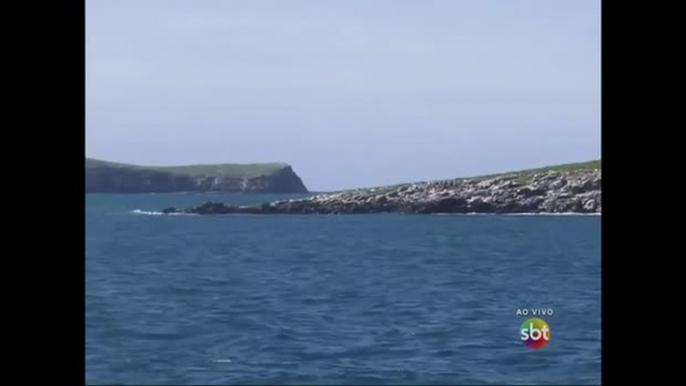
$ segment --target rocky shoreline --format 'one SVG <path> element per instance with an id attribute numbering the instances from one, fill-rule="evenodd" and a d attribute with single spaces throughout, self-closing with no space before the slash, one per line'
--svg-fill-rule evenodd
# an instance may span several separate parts
<path id="1" fill-rule="evenodd" d="M 216 202 L 207 202 L 197 207 L 184 209 L 166 208 L 162 213 L 188 213 L 205 215 L 241 213 L 254 214 L 356 214 L 379 213 L 410 213 L 421 214 L 454 213 L 510 214 L 519 213 L 577 213 L 600 214 L 602 209 L 601 195 L 601 169 L 595 168 L 573 171 L 558 171 L 554 170 L 525 174 L 510 174 L 492 177 L 436 181 L 322 194 L 302 199 L 270 202 L 259 205 L 238 207 Z"/>

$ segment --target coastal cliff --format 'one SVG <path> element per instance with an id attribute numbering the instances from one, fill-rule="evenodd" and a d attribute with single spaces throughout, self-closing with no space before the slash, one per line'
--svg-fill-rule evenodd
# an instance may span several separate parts
<path id="1" fill-rule="evenodd" d="M 295 173 L 290 165 L 282 163 L 256 164 L 232 164 L 176 166 L 144 166 L 116 163 L 86 158 L 85 167 L 85 193 L 160 193 L 183 192 L 204 192 L 215 191 L 249 193 L 307 193 L 308 191 L 299 176 Z"/>
<path id="2" fill-rule="evenodd" d="M 184 213 L 207 214 L 249 213 L 256 214 L 351 214 L 392 212 L 425 214 L 446 213 L 589 213 L 600 214 L 602 209 L 601 192 L 601 175 L 600 160 L 581 163 L 560 165 L 488 176 L 415 183 L 322 194 L 302 199 L 271 202 L 256 206 L 235 207 L 221 203 L 209 202 L 194 208 L 179 211 Z M 166 208 L 165 213 L 180 212 L 173 208 Z"/>

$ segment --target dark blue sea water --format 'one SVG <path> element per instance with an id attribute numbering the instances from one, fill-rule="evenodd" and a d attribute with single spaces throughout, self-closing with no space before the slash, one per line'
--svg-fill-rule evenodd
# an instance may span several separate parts
<path id="1" fill-rule="evenodd" d="M 86 247 L 86 377 L 89 384 L 509 384 L 598 384 L 600 380 L 600 216 L 487 216 L 355 215 L 335 216 L 265 215 L 189 216 L 145 215 L 132 210 L 155 211 L 167 206 L 187 207 L 210 199 L 238 204 L 264 201 L 275 197 L 231 195 L 160 194 L 156 195 L 87 195 Z M 541 350 L 528 349 L 520 340 L 520 326 L 527 317 L 515 315 L 521 308 L 552 308 L 554 315 L 542 317 L 551 327 L 551 342 Z"/>

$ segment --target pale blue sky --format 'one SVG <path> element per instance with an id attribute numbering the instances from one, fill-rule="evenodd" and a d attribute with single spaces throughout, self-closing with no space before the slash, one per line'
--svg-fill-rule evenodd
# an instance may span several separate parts
<path id="1" fill-rule="evenodd" d="M 214 163 L 289 162 L 311 190 L 326 190 L 465 176 L 600 158 L 600 1 L 575 0 L 462 0 L 357 0 L 265 1 L 257 0 L 87 0 L 86 5 L 86 155 L 114 161 L 156 165 Z"/>

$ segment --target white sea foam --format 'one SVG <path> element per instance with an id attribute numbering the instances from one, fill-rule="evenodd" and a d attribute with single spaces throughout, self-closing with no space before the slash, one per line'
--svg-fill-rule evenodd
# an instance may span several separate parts
<path id="1" fill-rule="evenodd" d="M 476 213 L 473 212 L 469 213 L 435 213 L 431 215 L 450 216 L 472 216 L 476 215 L 495 216 L 601 216 L 601 213 L 583 213 L 571 212 L 549 213 L 504 213 L 500 214 L 496 213 Z"/>
<path id="2" fill-rule="evenodd" d="M 433 213 L 430 215 L 439 216 L 601 216 L 601 213 L 582 213 L 572 212 L 550 213 L 504 213 L 500 214 L 496 213 L 481 213 L 471 212 L 469 213 Z M 130 213 L 142 215 L 152 215 L 156 216 L 161 215 L 198 215 L 193 213 L 166 213 L 154 211 L 147 211 L 138 209 L 134 209 Z M 247 215 L 252 216 L 252 214 L 246 213 L 237 213 L 233 215 Z"/>
<path id="3" fill-rule="evenodd" d="M 146 211 L 138 209 L 134 209 L 136 210 L 132 210 L 130 213 L 146 215 L 162 215 L 165 213 L 153 211 Z"/>
<path id="4" fill-rule="evenodd" d="M 196 215 L 192 213 L 166 213 L 154 211 L 148 211 L 137 209 L 130 211 L 130 213 L 142 215 L 152 215 L 156 216 L 161 215 Z"/>
<path id="5" fill-rule="evenodd" d="M 212 361 L 212 362 L 219 363 L 229 363 L 233 362 L 229 359 L 215 359 L 213 360 Z"/>
<path id="6" fill-rule="evenodd" d="M 512 216 L 601 216 L 601 213 L 588 213 L 566 212 L 562 212 L 560 213 L 515 213 L 505 214 L 503 215 Z"/>

